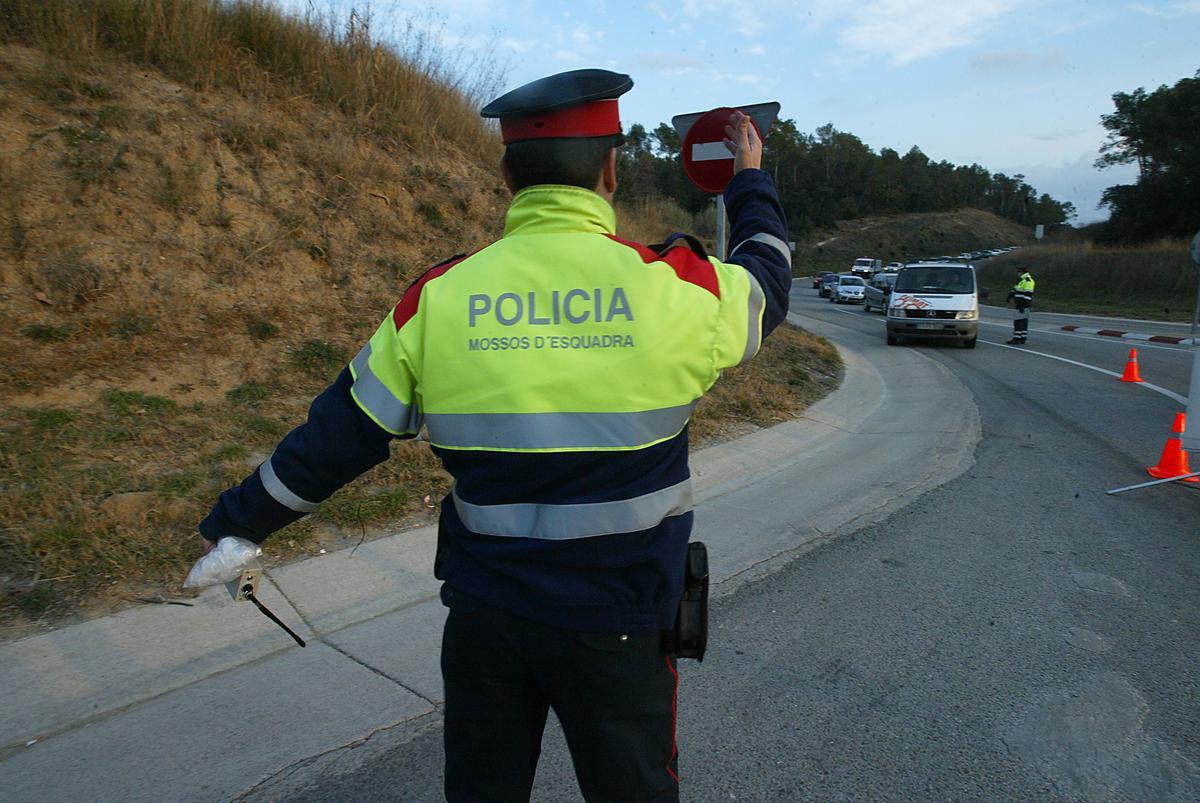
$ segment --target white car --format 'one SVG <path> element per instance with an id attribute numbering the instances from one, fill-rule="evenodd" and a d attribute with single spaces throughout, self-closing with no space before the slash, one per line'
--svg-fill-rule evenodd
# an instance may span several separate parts
<path id="1" fill-rule="evenodd" d="M 836 303 L 862 303 L 865 289 L 865 282 L 861 276 L 840 274 L 836 284 L 830 286 L 830 301 Z"/>

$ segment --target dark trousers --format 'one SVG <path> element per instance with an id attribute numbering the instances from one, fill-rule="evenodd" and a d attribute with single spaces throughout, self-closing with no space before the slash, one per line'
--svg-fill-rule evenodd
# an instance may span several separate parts
<path id="1" fill-rule="evenodd" d="M 484 605 L 468 612 L 452 606 L 444 631 L 441 661 L 445 690 L 445 795 L 450 803 L 529 801 L 548 710 L 552 707 L 562 725 L 582 793 L 587 801 L 677 801 L 679 795 L 675 738 L 675 708 L 678 679 L 674 660 L 662 652 L 659 634 L 593 634 L 564 630 L 517 617 Z"/>
<path id="2" fill-rule="evenodd" d="M 1014 319 L 1013 330 L 1013 339 L 1019 343 L 1026 342 L 1028 333 L 1029 313 L 1030 306 L 1027 304 L 1022 304 L 1018 302 L 1016 305 L 1016 315 Z"/>

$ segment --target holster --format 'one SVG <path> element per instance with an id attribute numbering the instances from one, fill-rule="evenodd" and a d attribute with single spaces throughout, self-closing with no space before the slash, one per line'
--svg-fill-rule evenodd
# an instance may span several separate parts
<path id="1" fill-rule="evenodd" d="M 443 580 L 445 579 L 443 572 L 445 563 L 451 548 L 451 537 L 444 524 L 442 516 L 438 517 L 437 538 L 434 562 L 434 575 L 436 579 Z"/>
<path id="2" fill-rule="evenodd" d="M 706 546 L 701 542 L 690 542 L 688 546 L 685 568 L 685 578 L 683 594 L 680 601 L 674 628 L 663 633 L 663 640 L 666 653 L 676 658 L 693 658 L 702 662 L 706 650 L 708 626 L 709 567 Z"/>

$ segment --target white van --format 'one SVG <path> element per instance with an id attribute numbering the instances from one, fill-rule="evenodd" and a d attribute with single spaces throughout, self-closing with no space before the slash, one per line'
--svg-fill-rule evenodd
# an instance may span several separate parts
<path id="1" fill-rule="evenodd" d="M 888 345 L 898 345 L 909 339 L 926 339 L 955 340 L 968 349 L 976 346 L 979 311 L 979 295 L 974 268 L 968 264 L 954 263 L 914 263 L 906 266 L 899 271 L 887 302 L 886 332 Z"/>
<path id="2" fill-rule="evenodd" d="M 870 276 L 881 269 L 882 265 L 882 260 L 865 257 L 855 258 L 851 268 L 852 275 Z"/>

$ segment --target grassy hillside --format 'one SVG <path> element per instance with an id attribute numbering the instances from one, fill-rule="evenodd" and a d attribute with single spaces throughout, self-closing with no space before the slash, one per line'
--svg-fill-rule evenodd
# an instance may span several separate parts
<path id="1" fill-rule="evenodd" d="M 1021 245 L 1033 242 L 1032 229 L 1020 226 L 1006 219 L 978 209 L 964 209 L 953 212 L 923 213 L 843 221 L 836 228 L 816 230 L 797 244 L 794 272 L 798 275 L 810 275 L 817 271 L 847 271 L 854 259 L 863 256 L 901 262 L 913 259 L 1009 245 Z"/>
<path id="2" fill-rule="evenodd" d="M 989 289 L 994 304 L 1002 302 L 1013 283 L 1017 268 L 1029 269 L 1036 282 L 1035 310 L 1181 321 L 1191 321 L 1195 306 L 1200 270 L 1190 259 L 1187 240 L 1166 240 L 1138 247 L 1098 247 L 1089 242 L 1069 240 L 1026 247 L 1019 251 L 990 260 L 978 267 L 981 284 Z"/>
<path id="3" fill-rule="evenodd" d="M 10 634 L 76 612 L 87 614 L 172 593 L 197 553 L 195 526 L 221 490 L 252 471 L 374 329 L 413 278 L 448 255 L 477 249 L 499 236 L 508 199 L 496 166 L 500 144 L 475 113 L 476 99 L 447 83 L 436 60 L 411 62 L 371 44 L 361 31 L 280 17 L 267 3 L 194 0 L 96 0 L 88 3 L 0 0 L 0 317 L 0 371 L 0 630 Z M 428 520 L 449 482 L 423 444 L 396 443 L 393 457 L 336 495 L 313 516 L 270 540 L 271 560 L 284 560 Z M 790 417 L 836 384 L 841 364 L 829 344 L 789 329 L 771 338 L 758 361 L 728 374 L 699 409 L 694 432 L 702 443 Z M 618 209 L 622 236 L 647 242 L 700 222 L 668 204 Z"/>

